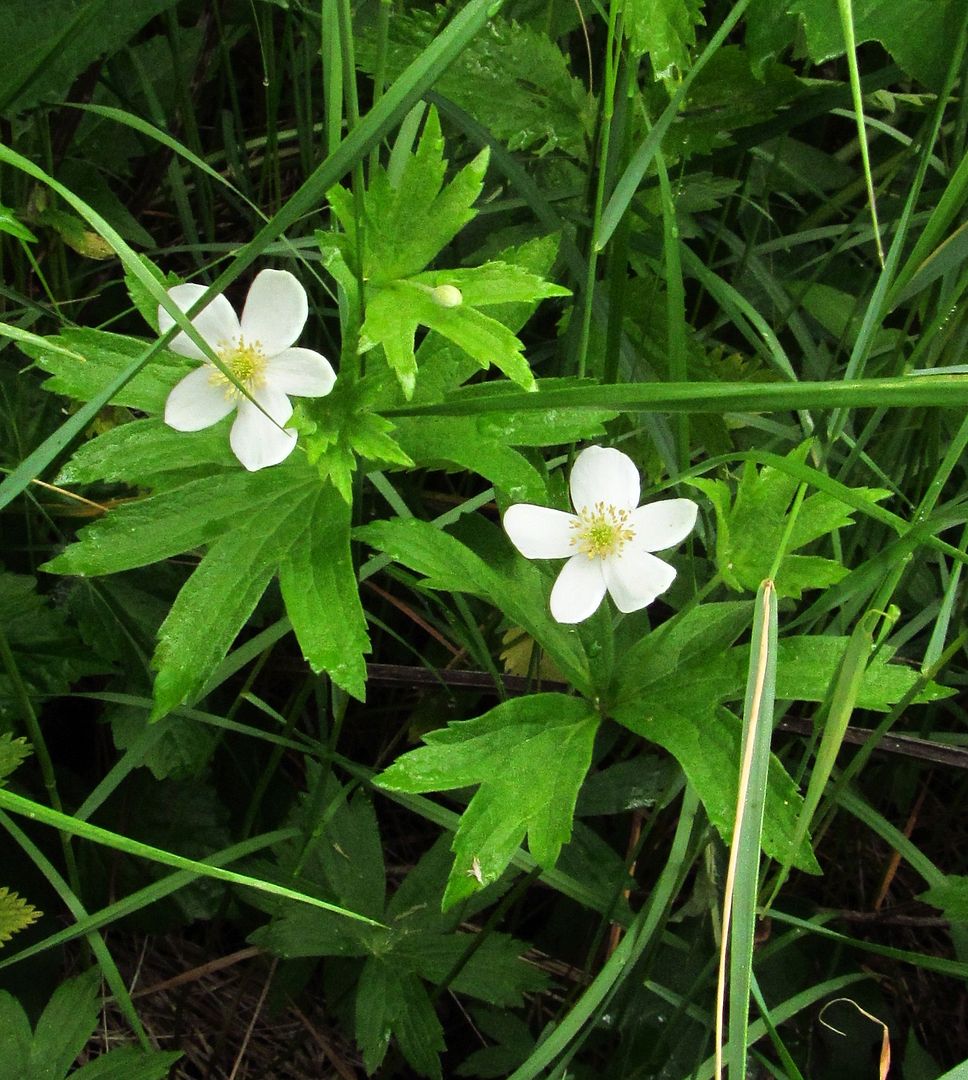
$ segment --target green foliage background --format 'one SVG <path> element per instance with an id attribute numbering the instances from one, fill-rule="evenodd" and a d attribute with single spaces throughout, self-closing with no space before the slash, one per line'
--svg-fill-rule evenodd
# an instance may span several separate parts
<path id="1" fill-rule="evenodd" d="M 375 1076 L 712 1077 L 715 1061 L 719 944 L 730 941 L 725 1069 L 730 1078 L 867 1076 L 880 1029 L 830 1004 L 849 1037 L 834 1045 L 819 1014 L 834 999 L 848 995 L 884 1023 L 904 1077 L 936 1079 L 968 1059 L 968 1033 L 954 1005 L 968 971 L 964 797 L 968 12 L 959 0 L 8 1 L 0 11 L 0 1077 L 195 1076 L 192 1046 L 156 1042 L 128 988 L 134 942 L 147 932 L 203 937 L 214 958 L 246 944 L 272 1005 L 323 1002 L 332 1040 L 347 1063 Z M 328 397 L 297 400 L 298 449 L 281 466 L 247 473 L 230 452 L 229 420 L 181 434 L 163 423 L 166 396 L 193 365 L 158 336 L 168 288 L 203 282 L 239 306 L 254 272 L 271 265 L 299 278 L 310 297 L 302 345 L 324 352 L 339 372 Z M 519 501 L 566 509 L 569 464 L 584 445 L 618 446 L 636 461 L 646 501 L 689 496 L 701 505 L 696 533 L 668 557 L 678 572 L 672 589 L 646 610 L 558 625 L 547 609 L 556 566 L 522 559 L 499 528 L 499 514 Z M 102 981 L 126 1044 L 98 1056 L 92 1039 Z"/>

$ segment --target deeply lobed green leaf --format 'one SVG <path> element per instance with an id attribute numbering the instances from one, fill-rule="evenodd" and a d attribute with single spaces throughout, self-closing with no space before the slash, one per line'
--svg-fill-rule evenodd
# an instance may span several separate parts
<path id="1" fill-rule="evenodd" d="M 454 723 L 425 737 L 426 746 L 399 758 L 377 781 L 382 787 L 414 793 L 481 784 L 464 813 L 454 839 L 455 861 L 444 898 L 445 909 L 474 893 L 477 889 L 498 879 L 527 834 L 530 851 L 541 867 L 553 868 L 563 843 L 569 838 L 578 791 L 588 769 L 599 717 L 586 701 L 557 694 L 537 694 L 503 703 L 476 719 Z"/>

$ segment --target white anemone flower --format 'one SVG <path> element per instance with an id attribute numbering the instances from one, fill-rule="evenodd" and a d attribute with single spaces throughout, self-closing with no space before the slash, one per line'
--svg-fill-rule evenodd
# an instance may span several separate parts
<path id="1" fill-rule="evenodd" d="M 336 376 L 329 362 L 317 351 L 292 347 L 304 328 L 308 313 L 306 291 L 290 272 L 264 269 L 252 281 L 240 319 L 224 295 L 216 295 L 190 322 L 249 395 L 248 399 L 183 331 L 175 336 L 169 346 L 175 352 L 205 362 L 178 382 L 167 398 L 164 419 L 169 426 L 180 431 L 196 431 L 210 426 L 237 409 L 230 437 L 232 451 L 246 469 L 253 471 L 281 463 L 294 449 L 298 435 L 284 427 L 294 411 L 288 396 L 321 397 L 332 391 Z M 182 284 L 169 289 L 169 296 L 182 311 L 188 312 L 207 289 L 201 284 Z M 165 334 L 175 322 L 165 309 L 159 308 L 159 330 Z"/>
<path id="2" fill-rule="evenodd" d="M 575 514 L 531 504 L 515 504 L 504 513 L 503 526 L 515 547 L 528 559 L 569 558 L 555 582 L 550 599 L 551 614 L 560 623 L 578 623 L 595 613 L 607 590 L 621 612 L 628 613 L 644 608 L 670 587 L 676 576 L 675 569 L 651 553 L 667 549 L 685 539 L 694 528 L 698 507 L 691 499 L 675 499 L 639 506 L 640 476 L 630 457 L 615 449 L 590 446 L 576 457 L 570 477 L 570 491 Z"/>

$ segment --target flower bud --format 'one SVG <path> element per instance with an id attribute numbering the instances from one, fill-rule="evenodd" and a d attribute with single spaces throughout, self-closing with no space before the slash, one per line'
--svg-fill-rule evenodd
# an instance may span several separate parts
<path id="1" fill-rule="evenodd" d="M 431 290 L 431 294 L 434 300 L 439 306 L 447 308 L 452 308 L 460 305 L 463 301 L 463 297 L 461 292 L 457 287 L 448 284 L 444 284 L 436 287 Z"/>

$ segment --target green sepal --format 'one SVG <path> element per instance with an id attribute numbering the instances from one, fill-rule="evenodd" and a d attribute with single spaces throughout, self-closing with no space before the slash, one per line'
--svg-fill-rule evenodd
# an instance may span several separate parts
<path id="1" fill-rule="evenodd" d="M 391 435 L 396 425 L 372 410 L 371 405 L 382 389 L 382 378 L 368 377 L 356 384 L 338 381 L 332 393 L 325 398 L 303 405 L 302 414 L 305 418 L 300 424 L 309 463 L 316 468 L 321 478 L 330 481 L 348 505 L 353 504 L 352 479 L 360 458 L 375 466 L 392 465 L 408 467 L 415 463 Z"/>

